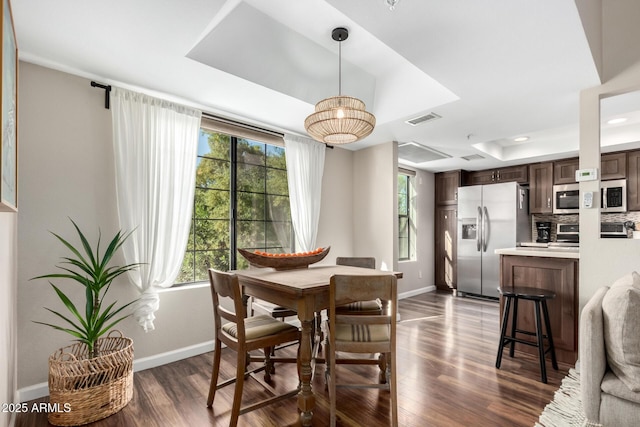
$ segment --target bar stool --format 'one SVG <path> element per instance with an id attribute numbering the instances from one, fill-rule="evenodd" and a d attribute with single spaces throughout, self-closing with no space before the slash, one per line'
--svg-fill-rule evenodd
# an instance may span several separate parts
<path id="1" fill-rule="evenodd" d="M 516 342 L 527 345 L 538 347 L 541 375 L 541 379 L 543 383 L 547 383 L 547 379 L 545 361 L 545 354 L 550 351 L 552 364 L 554 370 L 558 369 L 550 324 L 548 310 L 546 300 L 555 298 L 555 292 L 548 290 L 530 287 L 510 286 L 506 286 L 497 288 L 501 295 L 505 298 L 505 302 L 498 353 L 496 363 L 496 368 L 500 368 L 503 352 L 505 345 L 510 344 L 510 348 L 509 353 L 510 357 L 514 358 L 514 345 Z M 522 330 L 517 328 L 518 306 L 519 299 L 533 301 L 536 327 L 535 332 Z M 506 335 L 508 320 L 512 300 L 513 302 L 511 333 L 510 337 Z M 519 333 L 537 337 L 536 342 L 528 341 L 515 336 Z M 541 312 L 544 319 L 546 335 L 543 334 L 541 318 Z M 546 337 L 549 346 L 545 349 L 544 341 Z"/>

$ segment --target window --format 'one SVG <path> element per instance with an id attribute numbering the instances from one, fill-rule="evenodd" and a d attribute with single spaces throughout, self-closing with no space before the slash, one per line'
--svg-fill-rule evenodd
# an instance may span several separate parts
<path id="1" fill-rule="evenodd" d="M 415 211 L 414 172 L 401 170 L 398 174 L 398 223 L 399 227 L 398 236 L 399 249 L 398 256 L 399 261 L 415 259 L 415 241 L 416 237 L 415 216 Z"/>
<path id="2" fill-rule="evenodd" d="M 181 270 L 176 283 L 187 283 L 208 280 L 207 268 L 224 270 L 248 268 L 248 262 L 237 252 L 237 248 L 275 252 L 292 252 L 292 228 L 290 214 L 285 153 L 284 147 L 273 145 L 202 128 L 199 139 L 192 226 Z"/>

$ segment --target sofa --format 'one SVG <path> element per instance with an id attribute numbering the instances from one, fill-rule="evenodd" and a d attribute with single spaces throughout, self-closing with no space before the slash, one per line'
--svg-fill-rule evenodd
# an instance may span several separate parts
<path id="1" fill-rule="evenodd" d="M 580 320 L 579 353 L 579 362 L 581 397 L 583 408 L 587 419 L 585 425 L 590 426 L 613 426 L 618 427 L 629 426 L 640 427 L 640 275 L 634 272 L 615 281 L 610 287 L 606 286 L 598 289 L 583 309 Z"/>

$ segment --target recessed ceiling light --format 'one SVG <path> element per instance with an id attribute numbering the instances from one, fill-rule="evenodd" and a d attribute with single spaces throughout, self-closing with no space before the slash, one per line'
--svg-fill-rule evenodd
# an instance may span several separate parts
<path id="1" fill-rule="evenodd" d="M 524 136 L 520 137 L 514 138 L 514 141 L 517 142 L 523 142 L 528 140 L 530 138 L 527 136 Z"/>
<path id="2" fill-rule="evenodd" d="M 608 121 L 607 120 L 607 124 L 617 124 L 625 122 L 629 119 L 625 118 L 614 118 L 616 119 L 612 119 Z"/>

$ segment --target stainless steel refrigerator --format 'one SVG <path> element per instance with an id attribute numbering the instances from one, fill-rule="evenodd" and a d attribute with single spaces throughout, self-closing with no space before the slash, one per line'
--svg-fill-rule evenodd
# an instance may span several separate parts
<path id="1" fill-rule="evenodd" d="M 528 190 L 514 182 L 472 186 L 458 188 L 457 292 L 463 294 L 472 294 L 497 298 L 500 274 L 500 257 L 494 253 L 495 249 L 516 247 L 522 242 L 531 241 L 531 223 L 528 206 Z"/>

